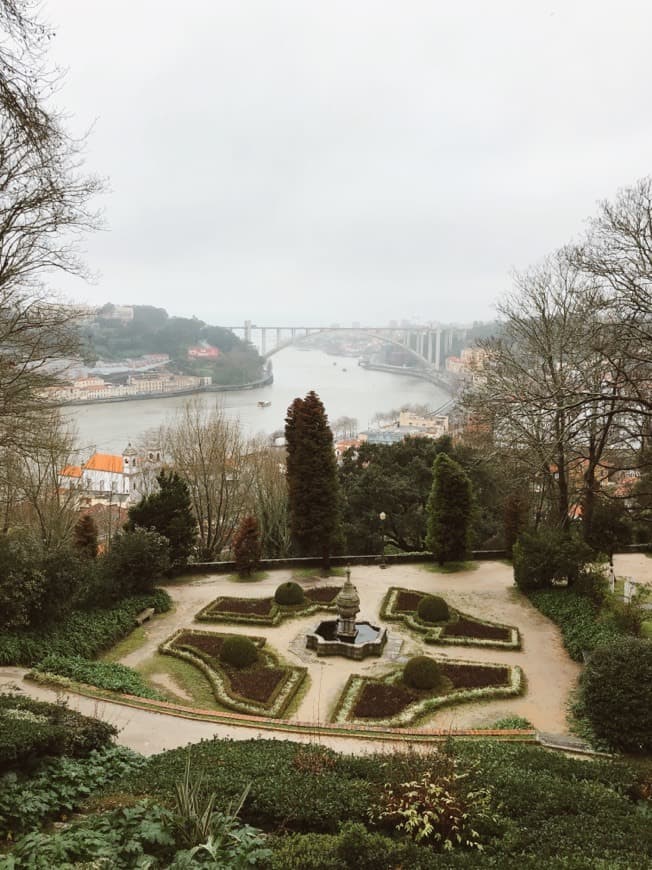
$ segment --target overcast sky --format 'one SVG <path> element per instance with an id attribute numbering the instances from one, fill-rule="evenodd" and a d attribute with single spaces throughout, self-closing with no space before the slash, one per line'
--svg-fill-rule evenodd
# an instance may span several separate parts
<path id="1" fill-rule="evenodd" d="M 377 326 L 395 318 L 461 323 L 493 317 L 496 298 L 510 286 L 510 269 L 525 267 L 578 234 L 598 201 L 652 170 L 651 52 L 652 6 L 648 0 L 491 1 L 381 0 L 48 0 L 43 11 L 56 31 L 51 57 L 69 71 L 58 99 L 77 134 L 94 123 L 87 150 L 88 169 L 108 177 L 111 190 L 103 199 L 108 229 L 87 241 L 87 260 L 100 277 L 94 286 L 60 284 L 64 291 L 86 301 L 151 304 L 220 324 L 324 324 L 354 320 Z"/>

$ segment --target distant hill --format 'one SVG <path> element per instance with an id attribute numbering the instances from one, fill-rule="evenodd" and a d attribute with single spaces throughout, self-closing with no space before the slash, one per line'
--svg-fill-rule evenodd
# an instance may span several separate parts
<path id="1" fill-rule="evenodd" d="M 88 364 L 101 360 L 116 362 L 128 358 L 134 358 L 150 353 L 166 353 L 171 357 L 171 369 L 184 374 L 211 375 L 215 383 L 230 384 L 255 380 L 262 372 L 262 360 L 253 346 L 243 341 L 228 329 L 207 324 L 195 317 L 190 318 L 170 316 L 165 309 L 146 305 L 120 306 L 109 303 L 99 309 L 92 320 L 87 320 L 82 328 L 84 343 L 84 359 Z M 188 359 L 188 349 L 206 344 L 221 351 L 217 359 Z"/>

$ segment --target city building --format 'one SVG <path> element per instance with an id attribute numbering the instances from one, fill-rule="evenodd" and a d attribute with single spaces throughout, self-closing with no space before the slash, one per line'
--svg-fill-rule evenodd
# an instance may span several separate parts
<path id="1" fill-rule="evenodd" d="M 78 492 L 80 506 L 103 502 L 108 502 L 125 506 L 138 502 L 151 486 L 151 480 L 154 474 L 162 465 L 162 457 L 160 447 L 155 445 L 147 446 L 144 456 L 139 454 L 130 442 L 120 455 L 95 452 L 86 462 L 79 465 L 70 465 L 63 469 L 58 482 L 62 488 L 74 489 Z"/>

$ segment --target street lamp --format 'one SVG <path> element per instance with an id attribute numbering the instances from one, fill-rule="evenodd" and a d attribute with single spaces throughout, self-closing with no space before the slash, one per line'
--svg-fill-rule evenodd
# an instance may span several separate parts
<path id="1" fill-rule="evenodd" d="M 381 553 L 380 568 L 382 569 L 386 568 L 385 555 L 385 528 L 384 524 L 387 516 L 385 512 L 381 511 L 379 514 L 379 518 L 381 525 Z"/>

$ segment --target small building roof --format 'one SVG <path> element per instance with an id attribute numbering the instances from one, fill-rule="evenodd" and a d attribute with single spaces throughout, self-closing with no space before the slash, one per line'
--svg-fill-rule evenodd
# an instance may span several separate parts
<path id="1" fill-rule="evenodd" d="M 65 476 L 73 478 L 81 478 L 82 474 L 82 470 L 81 466 L 75 465 L 68 465 L 61 471 L 61 476 Z"/>
<path id="2" fill-rule="evenodd" d="M 124 473 L 124 466 L 122 456 L 100 453 L 94 453 L 85 465 L 85 469 L 117 473 Z"/>

